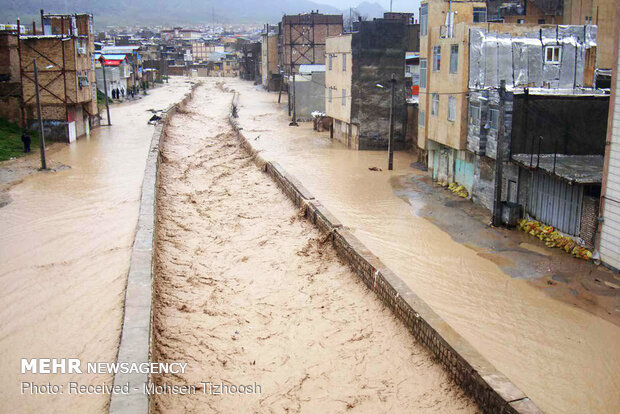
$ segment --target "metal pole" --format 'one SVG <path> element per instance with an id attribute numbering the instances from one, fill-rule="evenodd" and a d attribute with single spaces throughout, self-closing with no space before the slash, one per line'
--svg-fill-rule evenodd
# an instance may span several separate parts
<path id="1" fill-rule="evenodd" d="M 107 115 L 108 125 L 109 126 L 111 125 L 111 121 L 109 107 L 108 97 L 108 93 L 106 77 L 106 70 L 104 62 L 102 62 L 103 81 L 104 85 L 105 102 Z"/>
<path id="2" fill-rule="evenodd" d="M 393 141 L 394 137 L 393 138 L 394 132 L 394 109 L 395 101 L 394 103 L 395 91 L 395 85 L 396 81 L 395 74 L 392 74 L 390 82 L 391 84 L 391 100 L 389 120 L 389 130 L 388 153 L 388 170 L 393 170 L 393 149 L 394 145 Z"/>
<path id="3" fill-rule="evenodd" d="M 44 130 L 42 120 L 41 108 L 39 91 L 38 74 L 36 59 L 33 59 L 34 72 L 35 90 L 37 109 L 37 113 L 39 126 L 40 144 L 41 166 L 42 171 L 47 169 L 46 164 L 45 145 Z"/>
<path id="4" fill-rule="evenodd" d="M 505 131 L 504 122 L 505 85 L 505 81 L 503 79 L 500 84 L 499 97 L 499 123 L 497 143 L 495 172 L 494 195 L 494 205 L 492 222 L 493 226 L 497 227 L 501 225 L 502 203 L 502 190 L 503 168 L 503 151 L 504 135 Z"/>

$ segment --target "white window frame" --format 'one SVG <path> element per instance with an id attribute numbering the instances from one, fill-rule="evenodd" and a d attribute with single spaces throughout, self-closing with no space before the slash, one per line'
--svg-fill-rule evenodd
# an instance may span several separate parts
<path id="1" fill-rule="evenodd" d="M 332 103 L 333 90 L 330 86 L 328 89 L 328 103 Z"/>
<path id="2" fill-rule="evenodd" d="M 341 101 L 342 106 L 346 106 L 346 89 L 342 89 L 342 103 Z"/>
<path id="3" fill-rule="evenodd" d="M 432 116 L 436 116 L 438 115 L 440 100 L 439 95 L 438 93 L 434 93 L 432 95 L 431 110 L 431 114 Z"/>
<path id="4" fill-rule="evenodd" d="M 450 121 L 454 122 L 456 119 L 456 97 L 452 95 L 451 94 L 448 98 L 448 107 L 447 120 Z"/>
<path id="5" fill-rule="evenodd" d="M 345 71 L 346 71 L 346 55 L 347 57 L 346 53 L 343 53 L 342 56 L 342 70 Z"/>
<path id="6" fill-rule="evenodd" d="M 478 105 L 476 105 L 471 102 L 469 102 L 468 119 L 468 124 L 472 125 L 477 126 L 480 124 L 481 112 L 481 107 Z"/>
<path id="7" fill-rule="evenodd" d="M 562 46 L 560 45 L 553 45 L 551 46 L 546 46 L 545 49 L 545 53 L 544 57 L 546 65 L 547 64 L 551 64 L 558 65 L 561 63 L 562 57 Z M 549 57 L 549 52 L 551 52 L 551 60 Z"/>
<path id="8" fill-rule="evenodd" d="M 423 110 L 419 110 L 418 119 L 419 117 L 418 122 L 419 126 L 425 126 L 425 111 Z"/>
<path id="9" fill-rule="evenodd" d="M 428 71 L 427 64 L 427 59 L 420 59 L 420 79 L 419 84 L 420 88 L 422 88 L 426 89 L 427 85 L 427 69 Z"/>
<path id="10" fill-rule="evenodd" d="M 333 66 L 333 56 L 332 54 L 328 54 L 328 70 L 332 70 Z"/>

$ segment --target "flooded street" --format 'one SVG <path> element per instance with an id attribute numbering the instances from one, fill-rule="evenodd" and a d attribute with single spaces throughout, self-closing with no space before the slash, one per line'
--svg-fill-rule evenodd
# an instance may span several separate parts
<path id="1" fill-rule="evenodd" d="M 232 94 L 214 86 L 217 79 L 206 79 L 206 85 L 197 89 L 193 100 L 173 117 L 162 147 L 158 201 L 155 278 L 153 357 L 154 361 L 188 361 L 187 373 L 154 376 L 155 384 L 181 385 L 188 384 L 199 387 L 196 395 L 154 395 L 150 401 L 155 412 L 347 412 L 415 412 L 468 413 L 477 411 L 477 407 L 449 378 L 444 370 L 350 269 L 338 259 L 330 243 L 326 243 L 312 224 L 305 220 L 269 176 L 258 169 L 249 155 L 240 145 L 227 120 Z M 260 386 L 260 392 L 246 395 L 210 395 L 207 382 L 215 384 Z"/>
<path id="2" fill-rule="evenodd" d="M 140 190 L 153 129 L 147 122 L 151 115 L 148 109 L 164 109 L 181 98 L 191 87 L 184 79 L 178 79 L 163 87 L 150 90 L 148 95 L 137 101 L 113 106 L 111 110 L 112 127 L 103 126 L 93 130 L 89 138 L 84 137 L 49 154 L 51 165 L 67 166 L 54 172 L 36 172 L 11 188 L 0 211 L 0 278 L 3 288 L 0 294 L 0 366 L 3 372 L 0 388 L 3 412 L 104 412 L 110 395 L 69 396 L 65 395 L 20 395 L 20 381 L 31 381 L 39 383 L 65 384 L 69 381 L 78 381 L 83 384 L 111 383 L 111 376 L 85 374 L 77 375 L 20 375 L 20 358 L 80 358 L 83 362 L 93 361 L 112 362 L 116 360 L 122 318 L 124 294 L 131 248 L 138 215 Z"/>
<path id="3" fill-rule="evenodd" d="M 277 106 L 277 94 L 269 94 L 239 79 L 226 80 L 227 86 L 240 92 L 239 123 L 246 137 L 265 159 L 277 161 L 287 171 L 295 176 L 346 226 L 394 271 L 443 318 L 530 397 L 546 413 L 616 413 L 620 404 L 620 328 L 590 313 L 551 298 L 526 280 L 509 276 L 494 263 L 471 249 L 454 241 L 450 235 L 415 213 L 424 204 L 416 205 L 414 197 L 408 203 L 397 196 L 392 185 L 397 177 L 419 173 L 409 167 L 414 157 L 405 153 L 395 153 L 395 171 L 369 171 L 369 167 L 386 168 L 387 153 L 383 152 L 355 152 L 329 140 L 329 133 L 315 133 L 307 122 L 297 128 L 289 127 L 286 115 L 286 97 L 281 106 Z"/>

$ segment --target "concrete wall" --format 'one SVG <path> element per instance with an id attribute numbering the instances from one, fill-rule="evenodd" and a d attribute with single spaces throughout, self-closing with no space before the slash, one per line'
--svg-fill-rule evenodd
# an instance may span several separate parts
<path id="1" fill-rule="evenodd" d="M 261 42 L 261 69 L 262 83 L 264 87 L 271 89 L 271 85 L 270 85 L 273 74 L 278 74 L 278 35 L 273 33 L 271 35 L 263 34 Z"/>
<path id="2" fill-rule="evenodd" d="M 351 43 L 353 58 L 351 117 L 351 123 L 359 126 L 359 149 L 387 149 L 389 137 L 389 117 L 391 104 L 390 95 L 390 78 L 394 75 L 394 148 L 398 150 L 406 148 L 405 141 L 406 107 L 405 94 L 405 57 L 409 27 L 404 20 L 376 19 L 372 21 L 360 21 L 359 32 L 353 33 Z M 376 84 L 382 84 L 384 88 L 379 88 Z"/>
<path id="3" fill-rule="evenodd" d="M 309 75 L 297 75 L 295 87 L 295 102 L 297 119 L 300 121 L 311 121 L 312 117 L 311 113 L 315 111 L 325 112 L 325 72 L 315 72 Z"/>

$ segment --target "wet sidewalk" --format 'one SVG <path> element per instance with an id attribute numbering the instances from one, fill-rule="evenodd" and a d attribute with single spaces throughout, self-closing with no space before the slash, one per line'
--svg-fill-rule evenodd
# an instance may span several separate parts
<path id="1" fill-rule="evenodd" d="M 585 412 L 614 413 L 620 404 L 620 348 L 620 328 L 605 319 L 553 297 L 523 277 L 516 277 L 486 255 L 458 240 L 435 223 L 419 214 L 420 206 L 403 199 L 403 186 L 393 185 L 400 180 L 425 175 L 409 166 L 417 160 L 407 153 L 395 153 L 395 171 L 370 171 L 371 167 L 385 168 L 387 156 L 386 152 L 352 151 L 329 139 L 329 133 L 316 133 L 308 123 L 297 128 L 289 127 L 285 103 L 277 105 L 277 94 L 270 94 L 244 81 L 231 79 L 226 81 L 227 86 L 240 92 L 239 122 L 245 136 L 266 160 L 276 161 L 289 173 L 296 177 L 346 226 L 445 320 L 546 412 L 579 413 Z M 409 197 L 415 198 L 416 189 L 409 188 Z"/>

